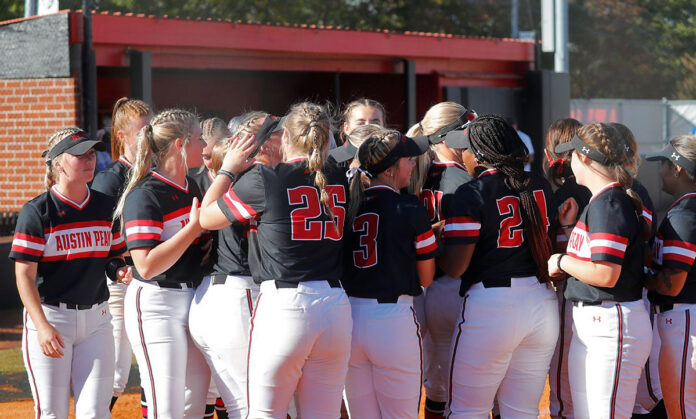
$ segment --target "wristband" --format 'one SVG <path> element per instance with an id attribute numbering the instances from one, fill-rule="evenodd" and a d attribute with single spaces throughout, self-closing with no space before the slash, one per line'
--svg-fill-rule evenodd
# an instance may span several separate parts
<path id="1" fill-rule="evenodd" d="M 561 261 L 564 256 L 566 256 L 566 254 L 561 254 L 557 260 L 557 266 L 558 270 L 562 273 L 566 274 L 568 273 L 564 271 L 561 266 Z"/>
<path id="2" fill-rule="evenodd" d="M 559 227 L 563 229 L 570 229 L 575 227 L 575 224 L 570 224 L 568 225 L 560 225 Z"/>
<path id="3" fill-rule="evenodd" d="M 127 266 L 124 260 L 117 258 L 109 260 L 105 266 L 105 271 L 107 276 L 110 280 L 114 282 L 118 282 L 117 272 L 119 268 Z"/>
<path id="4" fill-rule="evenodd" d="M 221 169 L 217 171 L 218 176 L 219 175 L 222 175 L 227 177 L 233 182 L 235 181 L 236 177 L 234 174 L 228 171 Z"/>

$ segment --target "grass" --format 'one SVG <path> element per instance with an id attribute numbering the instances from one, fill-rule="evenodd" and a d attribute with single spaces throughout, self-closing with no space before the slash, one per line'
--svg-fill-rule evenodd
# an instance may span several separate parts
<path id="1" fill-rule="evenodd" d="M 13 348 L 9 349 L 0 350 L 0 374 L 4 374 L 24 372 L 24 366 L 22 353 L 21 348 Z"/>

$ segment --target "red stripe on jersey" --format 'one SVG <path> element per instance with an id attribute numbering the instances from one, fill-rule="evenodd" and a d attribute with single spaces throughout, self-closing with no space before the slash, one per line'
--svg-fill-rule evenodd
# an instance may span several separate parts
<path id="1" fill-rule="evenodd" d="M 188 179 L 186 179 L 185 186 L 181 186 L 170 180 L 158 173 L 151 169 L 150 173 L 156 178 L 167 184 L 185 192 L 188 193 L 189 190 Z"/>
<path id="2" fill-rule="evenodd" d="M 19 245 L 13 244 L 11 248 L 11 252 L 15 252 L 34 256 L 40 256 L 43 254 L 43 250 L 39 250 L 21 246 Z"/>
<path id="3" fill-rule="evenodd" d="M 45 234 L 61 231 L 80 228 L 101 227 L 106 227 L 111 228 L 112 224 L 110 221 L 99 221 L 95 220 L 93 221 L 89 221 L 69 223 L 59 225 L 45 228 L 44 231 Z"/>
<path id="4" fill-rule="evenodd" d="M 433 243 L 425 247 L 419 248 L 416 249 L 416 253 L 419 255 L 426 254 L 435 251 L 437 248 L 437 242 L 433 242 Z"/>
<path id="5" fill-rule="evenodd" d="M 696 252 L 696 245 L 692 244 L 688 242 L 677 240 L 664 240 L 663 245 L 663 247 L 677 247 L 685 249 Z"/>
<path id="6" fill-rule="evenodd" d="M 694 258 L 691 258 L 687 256 L 676 253 L 664 253 L 663 256 L 663 262 L 668 260 L 680 262 L 684 263 L 688 265 L 692 265 L 694 261 Z"/>
<path id="7" fill-rule="evenodd" d="M 432 230 L 429 230 L 426 232 L 416 236 L 416 243 L 418 243 L 429 239 L 434 236 L 434 234 Z"/>
<path id="8" fill-rule="evenodd" d="M 152 220 L 132 220 L 127 222 L 126 222 L 125 226 L 126 230 L 129 228 L 134 227 L 147 226 L 151 226 L 159 228 L 163 228 L 163 223 L 158 221 Z"/>
<path id="9" fill-rule="evenodd" d="M 82 203 L 77 203 L 71 200 L 65 196 L 58 192 L 55 186 L 50 189 L 58 199 L 63 202 L 79 210 L 83 209 L 87 204 L 90 200 L 91 195 L 89 187 L 87 187 L 87 195 L 85 199 Z"/>
<path id="10" fill-rule="evenodd" d="M 622 258 L 624 257 L 625 251 L 624 251 L 610 247 L 598 246 L 596 247 L 591 247 L 591 253 L 594 254 L 607 254 L 615 256 Z"/>
<path id="11" fill-rule="evenodd" d="M 446 237 L 444 238 L 461 237 L 478 237 L 479 235 L 479 230 L 453 230 L 451 231 L 445 231 L 444 236 Z"/>
<path id="12" fill-rule="evenodd" d="M 42 257 L 40 260 L 43 262 L 55 261 L 64 260 L 71 260 L 85 258 L 106 258 L 108 255 L 108 251 L 90 251 L 86 252 L 73 253 L 61 255 L 46 257 Z"/>
<path id="13" fill-rule="evenodd" d="M 244 222 L 255 217 L 257 214 L 255 210 L 250 206 L 242 201 L 234 191 L 231 187 L 224 196 L 224 201 L 228 208 L 233 214 L 236 219 L 241 222 Z M 246 212 L 245 215 L 242 211 Z"/>
<path id="14" fill-rule="evenodd" d="M 171 220 L 190 213 L 192 205 L 188 205 L 190 206 L 185 207 L 164 215 L 163 218 L 164 222 Z"/>
<path id="15" fill-rule="evenodd" d="M 624 245 L 628 245 L 628 239 L 624 237 L 612 234 L 606 233 L 591 233 L 590 236 L 590 241 L 595 240 L 606 240 L 615 242 Z"/>
<path id="16" fill-rule="evenodd" d="M 43 237 L 38 237 L 19 232 L 14 233 L 14 239 L 18 239 L 27 241 L 43 245 L 45 244 L 45 238 Z"/>
<path id="17" fill-rule="evenodd" d="M 591 261 L 591 258 L 581 256 L 575 253 L 570 249 L 568 249 L 567 254 L 577 259 L 585 261 Z"/>
<path id="18" fill-rule="evenodd" d="M 136 234 L 131 234 L 127 236 L 127 240 L 129 244 L 130 243 L 137 240 L 155 240 L 159 241 L 161 237 L 161 234 L 151 233 L 134 233 Z"/>
<path id="19" fill-rule="evenodd" d="M 588 231 L 587 225 L 580 221 L 577 221 L 575 228 L 576 228 L 585 232 L 589 232 Z"/>

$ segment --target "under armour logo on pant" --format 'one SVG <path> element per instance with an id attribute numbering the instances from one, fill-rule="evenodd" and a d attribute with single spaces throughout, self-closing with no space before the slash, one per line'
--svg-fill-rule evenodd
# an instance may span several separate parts
<path id="1" fill-rule="evenodd" d="M 106 315 L 106 309 L 102 309 L 101 314 L 102 315 Z"/>
<path id="2" fill-rule="evenodd" d="M 672 318 L 667 318 L 666 320 L 665 318 L 665 323 L 668 324 L 672 324 Z"/>
<path id="3" fill-rule="evenodd" d="M 593 316 L 593 322 L 601 322 L 601 316 Z"/>

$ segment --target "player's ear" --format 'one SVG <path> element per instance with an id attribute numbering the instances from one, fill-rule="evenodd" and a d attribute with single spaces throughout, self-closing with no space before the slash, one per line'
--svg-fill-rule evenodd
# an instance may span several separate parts
<path id="1" fill-rule="evenodd" d="M 184 140 L 180 138 L 176 138 L 174 142 L 174 146 L 177 151 L 179 151 L 183 148 L 184 144 Z"/>

